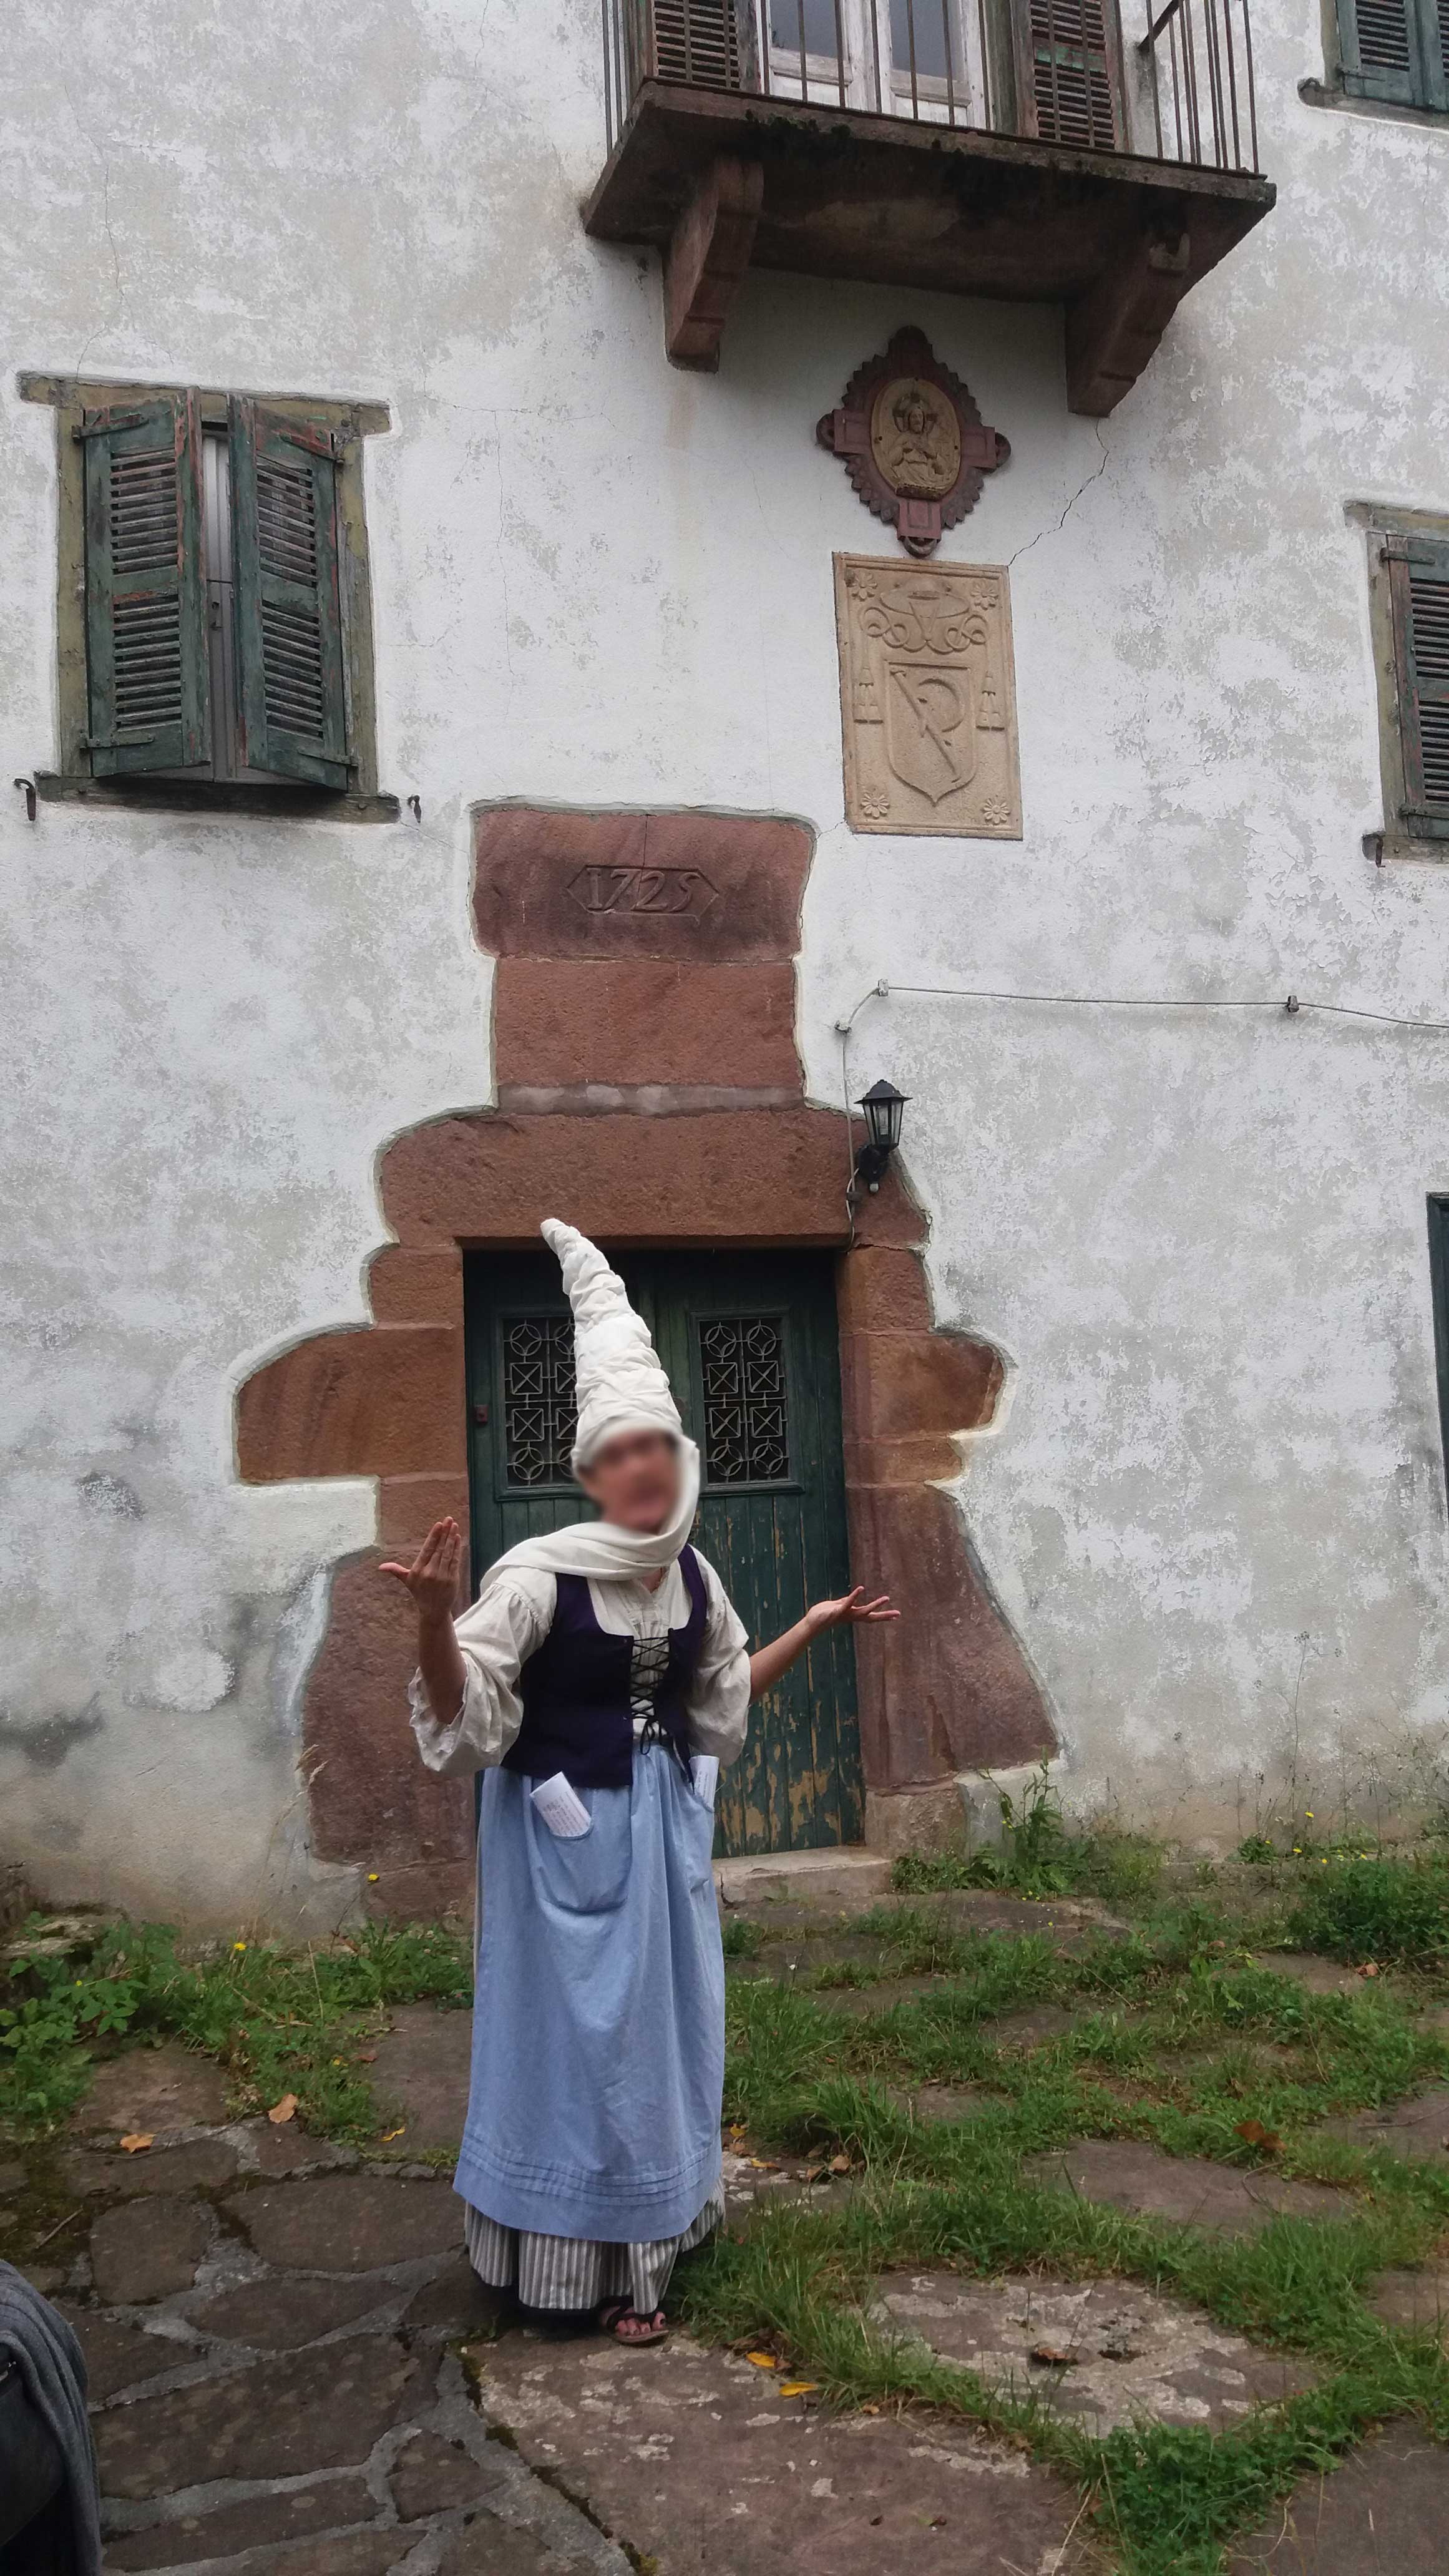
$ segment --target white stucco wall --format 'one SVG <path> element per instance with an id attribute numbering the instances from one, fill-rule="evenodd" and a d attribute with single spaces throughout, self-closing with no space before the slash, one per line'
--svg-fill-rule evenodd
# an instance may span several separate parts
<path id="1" fill-rule="evenodd" d="M 399 1127 L 489 1095 L 487 970 L 467 936 L 467 806 L 482 798 L 709 805 L 806 815 L 819 829 L 801 977 L 802 1038 L 816 1095 L 839 1098 L 838 1015 L 877 979 L 1086 993 L 1305 996 L 1445 1018 L 1449 871 L 1369 866 L 1360 839 L 1382 819 L 1360 499 L 1449 511 L 1449 133 L 1310 109 L 1295 84 L 1323 67 L 1316 0 L 1258 0 L 1259 116 L 1279 209 L 1187 303 L 1148 374 L 1102 430 L 1065 412 L 1058 314 L 753 274 L 712 379 L 664 364 L 657 263 L 586 241 L 576 210 L 603 154 L 595 0 L 318 0 L 303 21 L 273 0 L 205 17 L 181 0 L 18 0 L 0 103 L 0 769 L 6 1504 L 0 1544 L 0 1843 L 50 1888 L 209 1914 L 343 1909 L 351 1878 L 310 1863 L 295 1771 L 298 1703 L 334 1557 L 373 1533 L 369 1486 L 240 1489 L 230 1455 L 234 1385 L 276 1343 L 361 1314 L 360 1265 L 380 1236 L 374 1158 Z M 1050 1694 L 1071 1792 L 1189 1834 L 1246 1830 L 1293 1758 L 1307 1804 L 1421 1793 L 1445 1738 L 1448 1571 L 1424 1196 L 1449 1184 L 1449 1037 L 1274 1015 L 1078 1012 L 893 996 L 860 1014 L 851 1067 L 910 1091 L 909 1167 L 930 1211 L 938 1315 L 999 1340 L 1014 1368 L 999 1428 L 975 1443 L 963 1499 L 975 1545 Z M 32 828 L 9 778 L 54 764 L 54 419 L 15 392 L 20 369 L 382 398 L 395 426 L 367 447 L 383 786 L 422 798 L 421 828 L 172 818 L 48 805 Z M 860 359 L 918 321 L 1014 449 L 942 556 L 1012 565 L 1026 836 L 1022 844 L 856 839 L 843 828 L 831 551 L 888 549 L 812 431 Z"/>

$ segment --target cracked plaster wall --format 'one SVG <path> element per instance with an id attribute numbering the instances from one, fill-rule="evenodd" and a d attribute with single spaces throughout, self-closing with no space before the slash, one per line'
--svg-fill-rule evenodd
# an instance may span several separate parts
<path id="1" fill-rule="evenodd" d="M 489 1096 L 488 973 L 468 942 L 468 804 L 476 799 L 716 805 L 805 816 L 819 832 L 801 971 L 801 1038 L 814 1095 L 839 1097 L 835 1016 L 876 979 L 1135 993 L 1306 993 L 1443 1016 L 1449 876 L 1366 864 L 1359 837 L 1381 819 L 1363 548 L 1343 505 L 1364 498 L 1449 510 L 1449 390 L 1444 353 L 1449 132 L 1313 111 L 1295 90 L 1322 62 L 1313 0 L 1266 0 L 1256 14 L 1260 124 L 1279 209 L 1187 303 L 1147 375 L 1101 432 L 1064 411 L 1059 315 L 758 274 L 747 280 L 715 379 L 664 365 L 657 263 L 585 241 L 576 208 L 602 156 L 595 0 L 318 0 L 306 27 L 272 0 L 218 17 L 170 0 L 22 0 L 7 29 L 0 341 L 0 775 L 53 763 L 54 423 L 14 390 L 25 367 L 385 399 L 395 427 L 367 445 L 383 787 L 422 798 L 420 829 L 209 820 L 3 803 L 3 1423 L 9 1470 L 0 1558 L 0 1836 L 48 1887 L 204 1913 L 339 1911 L 352 1882 L 309 1861 L 296 1797 L 296 1707 L 333 1560 L 373 1534 L 367 1485 L 244 1490 L 231 1471 L 232 1388 L 279 1342 L 363 1316 L 359 1265 L 378 1239 L 374 1157 L 397 1129 Z M 1449 1041 L 1311 1020 L 1007 1009 L 900 997 L 861 1014 L 851 1069 L 910 1091 L 909 1168 L 930 1215 L 937 1318 L 998 1339 L 1014 1371 L 996 1430 L 973 1444 L 963 1499 L 974 1547 L 1051 1694 L 1072 1792 L 1186 1831 L 1232 1831 L 1295 1772 L 1299 1794 L 1399 1797 L 1429 1778 L 1443 1732 L 1447 1554 L 1424 1221 L 1425 1191 L 1449 1186 Z M 907 320 L 923 325 L 1014 450 L 942 557 L 1012 564 L 1026 838 L 1018 844 L 854 839 L 843 829 L 830 553 L 886 545 L 812 435 L 855 366 Z"/>

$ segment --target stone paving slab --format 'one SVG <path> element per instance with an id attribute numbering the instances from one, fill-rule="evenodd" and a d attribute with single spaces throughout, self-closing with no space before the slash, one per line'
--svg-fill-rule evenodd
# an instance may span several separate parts
<path id="1" fill-rule="evenodd" d="M 1449 2266 L 1439 2265 L 1420 2270 L 1390 2270 L 1381 2274 L 1366 2288 L 1366 2304 L 1381 2321 L 1391 2327 L 1434 2332 L 1449 2349 Z"/>
<path id="2" fill-rule="evenodd" d="M 222 2138 L 204 2138 L 170 2146 L 159 2145 L 135 2152 L 80 2149 L 70 2151 L 61 2158 L 61 2172 L 68 2189 L 88 2197 L 98 2194 L 131 2198 L 220 2188 L 237 2177 L 238 2150 Z"/>
<path id="3" fill-rule="evenodd" d="M 875 2291 L 877 2317 L 1018 2396 L 1030 2395 L 1055 2412 L 1083 2420 L 1097 2437 L 1140 2416 L 1177 2424 L 1221 2425 L 1314 2384 L 1320 2373 L 1301 2359 L 1269 2352 L 1223 2329 L 1194 2307 L 1122 2281 L 1078 2283 L 1024 2275 L 985 2283 L 939 2270 L 918 2275 L 883 2275 Z"/>
<path id="4" fill-rule="evenodd" d="M 118 2318 L 62 2300 L 56 2303 L 81 2343 L 86 2364 L 89 2396 L 93 2407 L 118 2393 L 170 2372 L 189 2357 L 186 2347 L 167 2335 L 147 2332 L 143 2326 L 128 2318 Z"/>
<path id="5" fill-rule="evenodd" d="M 833 2013 L 857 2020 L 888 2011 L 898 2004 L 932 1994 L 949 1993 L 949 1980 L 924 1976 L 879 1980 L 863 1986 L 811 1990 L 805 1999 Z"/>
<path id="6" fill-rule="evenodd" d="M 399 2106 L 409 2150 L 457 2149 L 461 2141 L 469 2089 L 472 2031 L 472 2012 L 420 2004 L 393 2010 L 390 2030 L 378 2040 L 369 2073 L 375 2099 L 380 2104 Z"/>
<path id="7" fill-rule="evenodd" d="M 488 2446 L 494 2456 L 478 2459 L 458 2445 L 427 2431 L 411 2435 L 394 2460 L 389 2479 L 390 2494 L 404 2522 L 435 2511 L 473 2506 L 506 2482 L 506 2462 L 501 2446 Z"/>
<path id="8" fill-rule="evenodd" d="M 1229 2576 L 1443 2576 L 1449 2549 L 1449 2450 L 1430 2441 L 1416 2426 L 1392 2426 L 1351 2455 L 1335 2471 L 1307 2481 L 1228 2557 Z"/>
<path id="9" fill-rule="evenodd" d="M 1041 2003 L 981 2024 L 978 2036 L 995 2046 L 1016 2050 L 1042 2045 L 1065 2035 L 1090 2016 L 1050 2003 Z"/>
<path id="10" fill-rule="evenodd" d="M 357 2168 L 360 2159 L 354 2150 L 308 2132 L 295 2121 L 277 2126 L 264 2119 L 234 2125 L 227 2133 L 228 2140 L 236 2146 L 242 2170 L 269 2178 L 279 2178 L 302 2172 Z"/>
<path id="11" fill-rule="evenodd" d="M 299 2540 L 373 2519 L 376 2509 L 365 2479 L 356 2473 L 279 2493 L 264 2494 L 213 2510 L 187 2513 L 164 2524 L 108 2541 L 105 2556 L 107 2571 L 149 2570 L 232 2556 L 241 2551 Z"/>
<path id="12" fill-rule="evenodd" d="M 454 2249 L 463 2240 L 463 2205 L 446 2180 L 407 2180 L 358 2172 L 245 2191 L 228 2200 L 227 2209 L 263 2260 L 286 2267 L 341 2273 L 362 2270 Z"/>
<path id="13" fill-rule="evenodd" d="M 92 2226 L 90 2248 L 95 2287 L 101 2300 L 108 2304 L 150 2302 L 191 2287 L 212 2234 L 212 2217 L 202 2204 L 189 2200 L 160 2197 L 103 2211 Z"/>
<path id="14" fill-rule="evenodd" d="M 1075 2524 L 1079 2502 L 1066 2485 L 1024 2456 L 934 2416 L 821 2416 L 805 2400 L 783 2398 L 770 2375 L 727 2353 L 705 2351 L 682 2336 L 647 2354 L 599 2344 L 556 2345 L 517 2331 L 475 2353 L 485 2418 L 507 2430 L 525 2460 L 584 2497 L 612 2535 L 665 2576 L 902 2576 L 1057 2576 L 1080 2576 L 1091 2562 Z"/>
<path id="15" fill-rule="evenodd" d="M 969 2084 L 955 2086 L 927 2082 L 910 2091 L 888 2088 L 894 2104 L 916 2121 L 955 2124 L 974 2117 L 999 2103 L 1000 2097 L 991 2094 L 984 2086 Z"/>
<path id="16" fill-rule="evenodd" d="M 1362 1992 L 1364 1981 L 1342 1962 L 1318 1954 L 1281 1951 L 1267 1951 L 1254 1955 L 1252 1964 L 1260 1969 L 1299 1982 L 1308 1992 L 1323 1995 Z"/>
<path id="17" fill-rule="evenodd" d="M 420 2365 L 398 2341 L 374 2336 L 328 2347 L 324 2368 L 313 2353 L 295 2353 L 102 2412 L 95 2429 L 105 2495 L 140 2500 L 189 2486 L 199 2478 L 289 2478 L 311 2470 L 355 2465 L 364 2460 L 379 2436 L 399 2418 Z"/>
<path id="18" fill-rule="evenodd" d="M 439 2576 L 569 2576 L 557 2554 L 541 2546 L 529 2534 L 480 2516 L 449 2540 L 439 2563 Z"/>
<path id="19" fill-rule="evenodd" d="M 218 2064 L 170 2042 L 158 2048 L 136 2047 L 96 2064 L 90 2093 L 71 2115 L 70 2130 L 81 2134 L 111 2131 L 118 2135 L 220 2126 L 227 2119 L 227 2083 Z"/>
<path id="20" fill-rule="evenodd" d="M 1372 2109 L 1324 2124 L 1324 2131 L 1360 2147 L 1382 2149 L 1399 2158 L 1430 2157 L 1443 2165 L 1449 2154 L 1449 2086 L 1442 2086 L 1391 2106 Z"/>
<path id="21" fill-rule="evenodd" d="M 799 2201 L 818 2208 L 840 2207 L 855 2186 L 851 2176 L 828 2173 L 828 2160 L 799 2158 L 761 2159 L 726 2148 L 721 2155 L 727 2217 L 742 2216 L 752 2208 L 775 2205 L 783 2201 Z"/>
<path id="22" fill-rule="evenodd" d="M 893 1956 L 890 1943 L 885 1938 L 851 1933 L 827 1933 L 814 1937 L 770 1939 L 749 1959 L 731 1963 L 732 1972 L 747 1978 L 773 1980 L 786 1984 L 814 1980 L 822 1969 L 850 1967 L 874 1970 L 886 1967 Z"/>
<path id="23" fill-rule="evenodd" d="M 270 2351 L 294 2350 L 351 2324 L 382 2307 L 396 2304 L 398 2290 L 385 2274 L 365 2273 L 318 2276 L 300 2275 L 282 2282 L 272 2275 L 244 2283 L 188 2310 L 189 2320 L 204 2335 Z"/>
<path id="24" fill-rule="evenodd" d="M 1024 2169 L 1031 2178 L 1069 2188 L 1085 2199 L 1189 2224 L 1214 2234 L 1245 2235 L 1260 2232 L 1278 2215 L 1329 2220 L 1349 2215 L 1355 2206 L 1352 2195 L 1332 2187 L 1288 2179 L 1269 2171 L 1222 2166 L 1199 2158 L 1172 2158 L 1138 2141 L 1092 2140 L 1027 2158 Z"/>

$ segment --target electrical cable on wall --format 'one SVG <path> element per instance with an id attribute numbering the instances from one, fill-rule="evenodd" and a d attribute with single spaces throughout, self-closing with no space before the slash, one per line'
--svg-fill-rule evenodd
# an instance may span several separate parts
<path id="1" fill-rule="evenodd" d="M 1270 1012 L 1285 1016 L 1316 1015 L 1434 1033 L 1449 1033 L 1449 1020 L 1433 1020 L 1353 1006 L 1303 999 L 1292 991 L 1283 997 L 1136 996 L 1022 992 L 998 988 L 979 988 L 893 983 L 883 977 L 862 994 L 847 1016 L 834 1024 L 841 1043 L 842 1088 L 846 1122 L 848 1172 L 846 1198 L 851 1248 L 855 1238 L 855 1181 L 848 1051 L 850 1035 L 857 1017 L 870 1001 L 898 995 L 970 999 L 986 1003 L 1097 1009 Z"/>
<path id="2" fill-rule="evenodd" d="M 1021 992 L 1002 989 L 930 986 L 890 982 L 882 978 L 862 995 L 846 1018 L 835 1023 L 837 1033 L 847 1038 L 857 1016 L 869 1001 L 898 994 L 972 999 L 986 1002 L 1112 1009 L 1159 1009 L 1217 1011 L 1271 1011 L 1288 1017 L 1307 1013 L 1441 1033 L 1449 1032 L 1449 1022 L 1304 999 L 1291 992 L 1281 999 L 1270 997 L 1229 998 L 1162 995 L 1135 996 Z"/>

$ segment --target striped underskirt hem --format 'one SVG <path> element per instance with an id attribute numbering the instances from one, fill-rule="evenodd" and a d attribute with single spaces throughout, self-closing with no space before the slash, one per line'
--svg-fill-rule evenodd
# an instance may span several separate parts
<path id="1" fill-rule="evenodd" d="M 526 2308 L 562 2313 L 588 2311 L 608 2298 L 627 2297 L 638 2314 L 651 2316 L 660 2305 L 677 2257 L 697 2247 L 723 2221 L 725 2210 L 723 2183 L 718 2181 L 695 2220 L 678 2236 L 648 2242 L 618 2243 L 562 2237 L 504 2227 L 465 2202 L 465 2237 L 470 2260 L 480 2279 L 491 2288 L 513 2290 Z"/>

